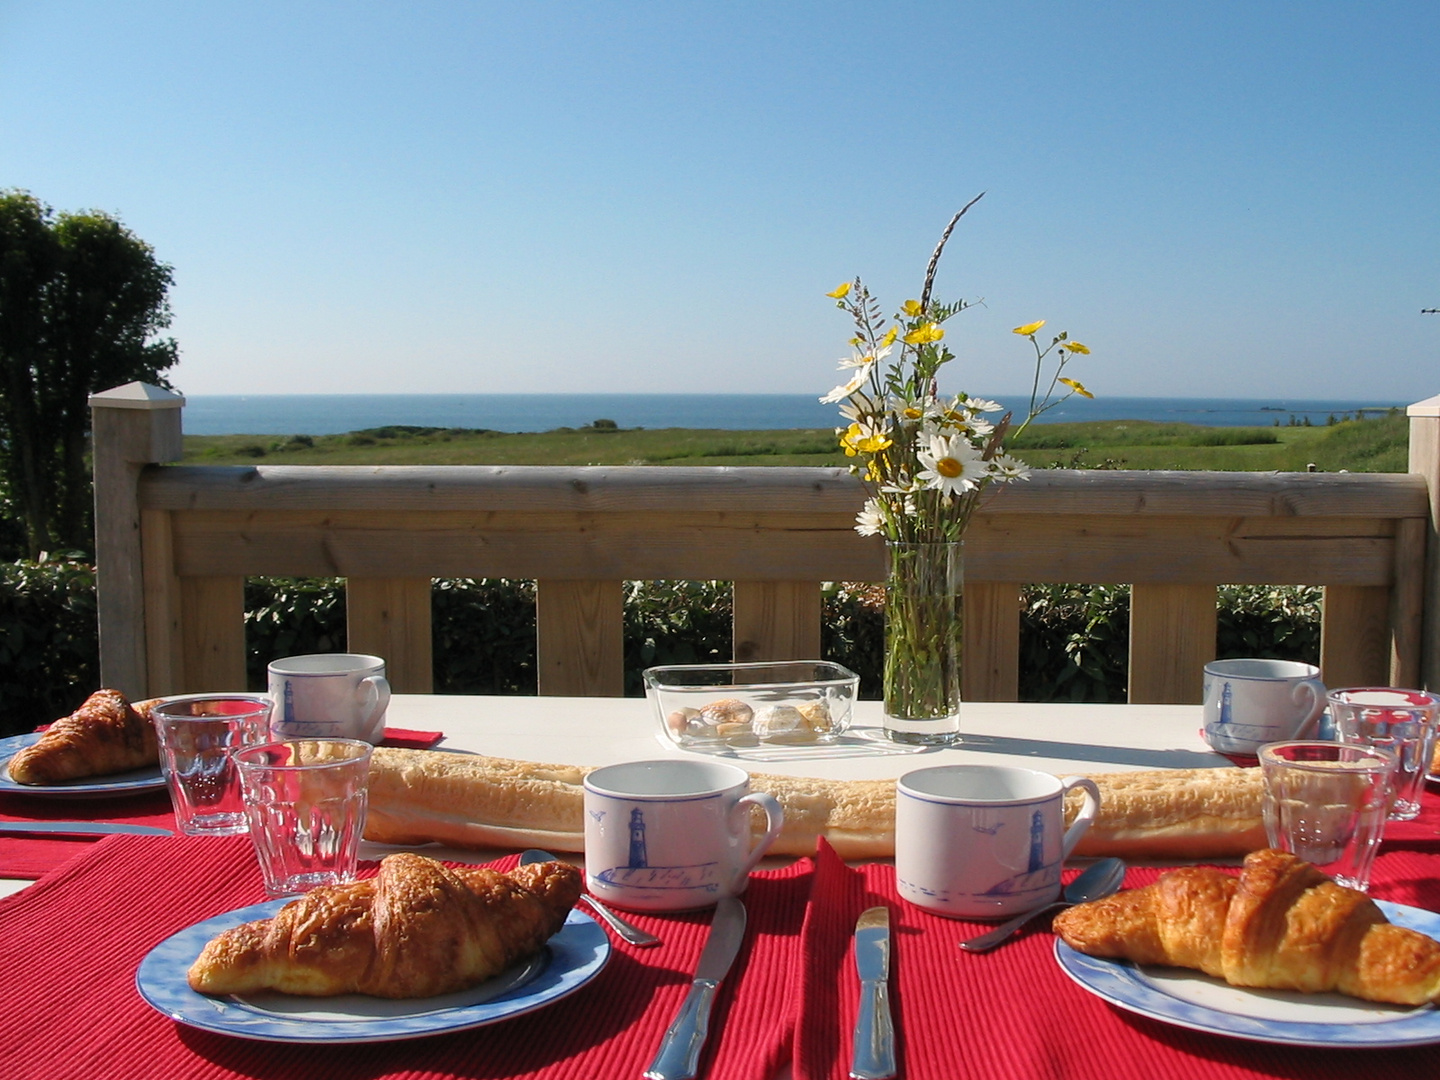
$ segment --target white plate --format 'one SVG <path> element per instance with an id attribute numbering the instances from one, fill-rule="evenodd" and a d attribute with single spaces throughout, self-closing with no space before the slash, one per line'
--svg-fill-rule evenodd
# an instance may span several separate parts
<path id="1" fill-rule="evenodd" d="M 8 770 L 10 760 L 17 752 L 39 741 L 41 733 L 32 732 L 0 739 L 0 793 L 57 798 L 94 798 L 111 797 L 165 789 L 165 782 L 158 763 L 136 770 L 99 777 L 88 777 L 51 785 L 29 785 L 17 783 L 10 778 Z"/>
<path id="2" fill-rule="evenodd" d="M 1336 994 L 1315 994 L 1234 987 L 1196 971 L 1158 967 L 1139 967 L 1130 962 L 1090 957 L 1075 951 L 1057 937 L 1054 952 L 1063 971 L 1079 985 L 1119 1008 L 1192 1030 L 1269 1043 L 1322 1047 L 1399 1047 L 1440 1042 L 1440 1011 L 1428 1006 L 1413 1007 L 1372 1003 Z M 1440 914 L 1409 906 L 1377 901 L 1391 922 L 1440 938 Z"/>
<path id="3" fill-rule="evenodd" d="M 575 992 L 599 974 L 608 961 L 611 949 L 608 937 L 592 918 L 575 910 L 539 955 L 470 990 L 423 999 L 393 1000 L 354 995 L 325 998 L 310 998 L 274 993 L 216 998 L 191 991 L 185 974 L 208 941 L 222 931 L 243 923 L 272 916 L 288 901 L 281 899 L 238 909 L 195 924 L 161 942 L 145 957 L 136 973 L 136 987 L 143 999 L 159 1012 L 183 1024 L 208 1031 L 254 1040 L 308 1044 L 332 1044 L 394 1041 L 484 1026 L 537 1010 Z"/>

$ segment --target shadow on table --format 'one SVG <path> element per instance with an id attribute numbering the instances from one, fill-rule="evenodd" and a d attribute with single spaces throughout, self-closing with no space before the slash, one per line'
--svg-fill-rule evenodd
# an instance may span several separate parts
<path id="1" fill-rule="evenodd" d="M 1159 769 L 1198 768 L 1217 768 L 1229 766 L 1228 762 L 1211 753 L 1179 749 L 1153 750 L 976 734 L 963 733 L 960 748 L 978 752 L 1009 755 L 1018 757 L 1064 759 Z"/>

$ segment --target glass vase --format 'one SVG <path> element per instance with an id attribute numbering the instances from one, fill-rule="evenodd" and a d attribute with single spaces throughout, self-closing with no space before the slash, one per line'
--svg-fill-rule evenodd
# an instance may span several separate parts
<path id="1" fill-rule="evenodd" d="M 884 731 L 890 740 L 907 744 L 946 745 L 958 742 L 962 661 L 963 597 L 963 542 L 935 543 L 887 542 L 889 568 L 886 583 L 884 682 Z"/>

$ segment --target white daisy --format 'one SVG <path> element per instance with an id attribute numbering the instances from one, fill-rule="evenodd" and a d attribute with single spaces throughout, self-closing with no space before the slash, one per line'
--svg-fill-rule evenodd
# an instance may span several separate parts
<path id="1" fill-rule="evenodd" d="M 996 402 L 986 399 L 971 397 L 973 398 L 967 398 L 963 404 L 965 408 L 977 412 L 995 412 L 1003 410 L 1003 406 Z"/>
<path id="2" fill-rule="evenodd" d="M 879 535 L 883 530 L 885 523 L 885 518 L 879 508 L 877 501 L 873 499 L 867 499 L 862 509 L 857 516 L 855 528 L 858 533 L 863 536 Z"/>
<path id="3" fill-rule="evenodd" d="M 1023 461 L 1006 453 L 994 458 L 991 464 L 992 470 L 998 478 L 1005 480 L 1024 480 L 1029 478 L 1030 467 Z"/>
<path id="4" fill-rule="evenodd" d="M 975 447 L 961 435 L 946 437 L 937 435 L 932 438 L 928 447 L 920 450 L 917 457 L 925 467 L 916 478 L 928 488 L 938 489 L 943 495 L 957 495 L 973 489 L 989 474 L 989 467 Z"/>
<path id="5" fill-rule="evenodd" d="M 821 404 L 833 404 L 846 398 L 864 384 L 868 377 L 871 369 L 872 364 L 868 364 L 857 369 L 848 382 L 835 388 L 819 400 Z"/>
<path id="6" fill-rule="evenodd" d="M 885 358 L 892 350 L 894 346 L 888 346 L 872 354 L 856 354 L 848 358 L 842 358 L 838 363 L 839 369 L 856 368 L 865 367 Z"/>

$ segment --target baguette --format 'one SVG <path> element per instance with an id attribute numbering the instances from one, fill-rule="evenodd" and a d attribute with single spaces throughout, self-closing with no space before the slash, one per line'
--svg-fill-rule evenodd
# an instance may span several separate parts
<path id="1" fill-rule="evenodd" d="M 365 838 L 376 842 L 407 845 L 436 841 L 469 849 L 538 847 L 553 851 L 583 852 L 583 780 L 588 768 L 435 751 L 377 748 L 372 756 Z M 1094 777 L 1101 791 L 1101 812 L 1075 853 L 1144 858 L 1237 856 L 1266 846 L 1260 807 L 1260 770 L 1204 769 L 1101 774 Z M 895 785 L 893 780 L 846 781 L 752 774 L 752 789 L 771 793 L 784 807 L 784 826 L 770 853 L 799 856 L 814 852 L 817 837 L 824 837 L 843 859 L 886 858 L 894 855 Z M 1071 818 L 1081 803 L 1077 794 L 1066 809 Z"/>

